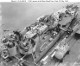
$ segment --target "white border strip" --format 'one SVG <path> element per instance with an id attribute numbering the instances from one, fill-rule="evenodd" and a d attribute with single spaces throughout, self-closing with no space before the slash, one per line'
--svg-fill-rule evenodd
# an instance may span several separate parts
<path id="1" fill-rule="evenodd" d="M 80 0 L 68 0 L 68 2 L 80 2 Z"/>
<path id="2" fill-rule="evenodd" d="M 0 2 L 11 2 L 11 0 L 0 0 Z"/>
<path id="3" fill-rule="evenodd" d="M 42 0 L 0 0 L 0 2 L 30 2 L 30 1 L 42 1 Z M 56 2 L 56 1 L 59 2 L 59 1 L 63 1 L 65 2 L 68 1 L 68 2 L 80 2 L 80 0 L 52 0 L 52 1 Z M 44 1 L 46 2 L 47 0 L 43 0 Z M 48 0 L 49 1 L 49 0 Z M 51 0 L 50 0 L 51 1 Z"/>
<path id="4" fill-rule="evenodd" d="M 0 0 L 0 2 L 28 2 L 28 0 Z"/>

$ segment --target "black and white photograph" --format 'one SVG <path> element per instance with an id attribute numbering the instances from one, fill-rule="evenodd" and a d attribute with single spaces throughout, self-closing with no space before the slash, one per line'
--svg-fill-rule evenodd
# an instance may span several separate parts
<path id="1" fill-rule="evenodd" d="M 36 2 L 0 2 L 0 66 L 80 66 L 80 2 L 38 2 L 34 1 Z"/>

